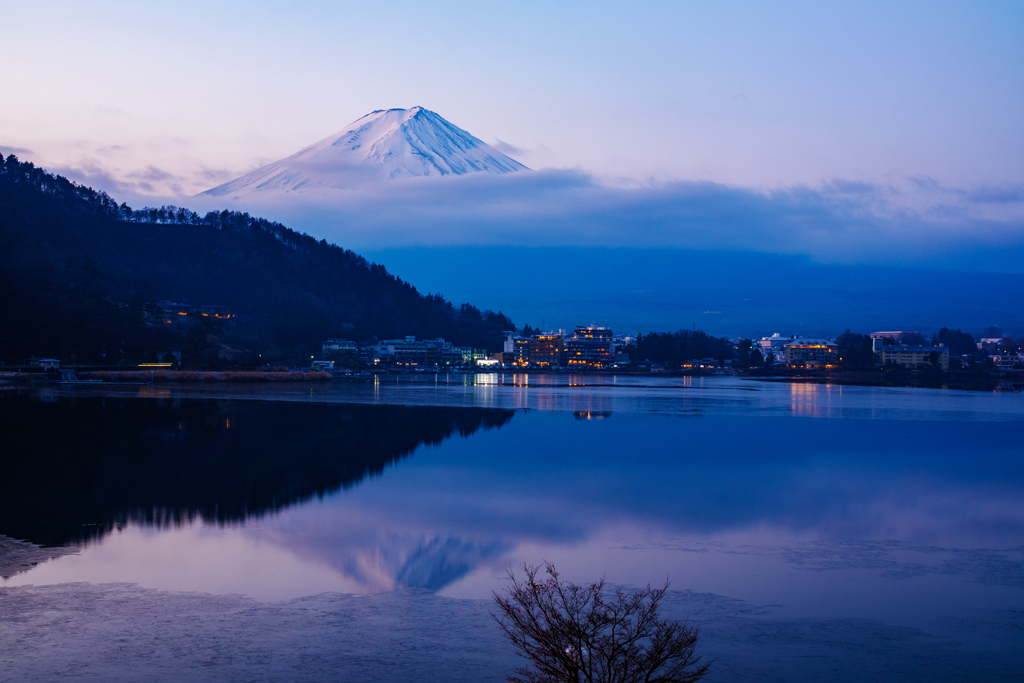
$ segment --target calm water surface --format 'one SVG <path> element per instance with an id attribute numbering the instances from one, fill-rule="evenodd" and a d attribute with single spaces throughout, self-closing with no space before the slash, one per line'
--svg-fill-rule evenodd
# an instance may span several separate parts
<path id="1" fill-rule="evenodd" d="M 377 613 L 413 611 L 428 623 L 458 606 L 466 615 L 445 617 L 466 636 L 485 628 L 490 591 L 502 588 L 507 567 L 550 559 L 571 580 L 637 585 L 672 581 L 674 615 L 701 622 L 706 650 L 717 657 L 716 680 L 865 680 L 882 676 L 907 680 L 1016 679 L 1024 657 L 1024 396 L 1014 394 L 790 384 L 722 379 L 506 375 L 419 376 L 280 388 L 221 386 L 44 389 L 0 398 L 6 446 L 0 462 L 0 535 L 77 550 L 1 580 L 0 597 L 26 599 L 22 619 L 74 583 L 78 596 L 108 584 L 130 584 L 162 604 L 178 595 L 247 596 L 252 605 L 295 605 L 325 594 L 363 596 Z M 516 662 L 496 638 L 464 647 L 478 654 L 471 680 L 501 680 Z M 13 629 L 25 657 L 37 655 L 24 629 Z M 409 659 L 409 670 L 424 672 L 436 656 Z M 450 668 L 424 679 L 470 680 Z M 350 623 L 368 628 L 370 617 L 355 611 Z"/>

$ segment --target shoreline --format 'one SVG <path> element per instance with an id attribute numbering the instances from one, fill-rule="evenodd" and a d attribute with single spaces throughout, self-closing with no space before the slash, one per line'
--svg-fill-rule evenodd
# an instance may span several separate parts
<path id="1" fill-rule="evenodd" d="M 728 377 L 782 383 L 829 384 L 856 386 L 923 388 L 985 391 L 1024 392 L 1024 371 L 951 371 L 941 372 L 881 369 L 843 370 L 797 370 L 775 369 L 768 372 L 749 370 L 719 369 L 715 370 L 657 371 L 589 368 L 585 370 L 526 368 L 431 370 L 411 370 L 392 368 L 375 368 L 344 374 L 334 374 L 324 371 L 230 371 L 208 370 L 160 371 L 80 371 L 78 381 L 65 381 L 44 373 L 0 373 L 0 389 L 31 385 L 168 385 L 202 383 L 212 384 L 231 383 L 291 383 L 345 381 L 370 381 L 379 376 L 394 377 L 421 377 L 444 374 L 462 375 L 535 374 L 555 377 L 579 375 L 643 378 L 687 377 Z"/>

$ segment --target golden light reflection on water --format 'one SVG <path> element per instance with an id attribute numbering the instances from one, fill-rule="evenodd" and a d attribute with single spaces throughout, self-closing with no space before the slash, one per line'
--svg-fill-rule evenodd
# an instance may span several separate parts
<path id="1" fill-rule="evenodd" d="M 611 416 L 612 410 L 612 402 L 610 398 L 605 396 L 582 396 L 580 397 L 574 397 L 571 406 L 574 413 L 584 413 L 590 415 L 599 415 L 603 417 Z"/>
<path id="2" fill-rule="evenodd" d="M 594 378 L 583 375 L 568 375 L 563 377 L 539 374 L 515 373 L 508 375 L 500 372 L 483 375 L 477 375 L 473 383 L 476 387 L 494 391 L 500 388 L 511 392 L 511 407 L 515 409 L 534 409 L 544 411 L 568 410 L 585 415 L 606 417 L 611 414 L 613 400 L 611 395 L 602 393 L 578 392 L 580 387 L 593 387 L 599 389 L 601 385 L 611 386 L 617 384 L 617 377 L 601 378 L 595 383 Z"/>
<path id="3" fill-rule="evenodd" d="M 597 411 L 574 411 L 574 416 L 576 419 L 587 420 L 601 420 L 609 418 L 611 416 L 611 412 Z"/>
<path id="4" fill-rule="evenodd" d="M 798 415 L 816 417 L 832 417 L 833 401 L 837 412 L 840 407 L 839 402 L 842 392 L 842 385 L 803 383 L 789 383 L 790 399 L 790 408 L 793 413 Z"/>
<path id="5" fill-rule="evenodd" d="M 517 373 L 512 375 L 512 401 L 514 409 L 524 409 L 528 407 L 529 391 L 529 375 L 525 373 Z"/>
<path id="6" fill-rule="evenodd" d="M 541 393 L 537 393 L 534 397 L 534 402 L 533 406 L 524 405 L 524 407 L 534 407 L 538 410 L 545 411 L 553 411 L 558 410 L 560 402 L 556 394 L 548 392 L 543 392 Z M 524 399 L 526 398 L 524 394 Z"/>

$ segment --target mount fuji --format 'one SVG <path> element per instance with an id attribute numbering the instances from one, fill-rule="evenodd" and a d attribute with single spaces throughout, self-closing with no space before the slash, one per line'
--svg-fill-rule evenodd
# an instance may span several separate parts
<path id="1" fill-rule="evenodd" d="M 229 182 L 205 191 L 201 195 L 236 198 L 266 193 L 286 193 L 325 188 L 343 188 L 369 181 L 428 176 L 462 175 L 479 172 L 503 174 L 526 169 L 526 167 L 433 112 L 421 107 L 379 110 L 362 117 L 340 131 L 290 156 L 262 167 Z"/>

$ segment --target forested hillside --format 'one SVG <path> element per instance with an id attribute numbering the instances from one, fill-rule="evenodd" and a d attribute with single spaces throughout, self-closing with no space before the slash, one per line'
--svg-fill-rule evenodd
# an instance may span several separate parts
<path id="1" fill-rule="evenodd" d="M 213 349 L 229 346 L 250 351 L 248 362 L 293 362 L 317 353 L 321 342 L 330 336 L 361 340 L 409 335 L 425 338 L 443 337 L 459 344 L 493 348 L 501 330 L 514 328 L 509 318 L 465 304 L 457 308 L 439 295 L 423 296 L 416 288 L 350 251 L 291 230 L 279 224 L 237 212 L 211 212 L 204 216 L 172 207 L 134 211 L 103 193 L 71 182 L 12 156 L 0 160 L 0 360 L 11 363 L 29 356 L 49 356 L 75 361 L 152 360 L 158 349 L 183 348 L 191 359 L 217 360 Z M 184 331 L 173 326 L 147 324 L 146 313 L 157 300 L 230 307 L 236 317 L 228 323 L 204 321 Z"/>

